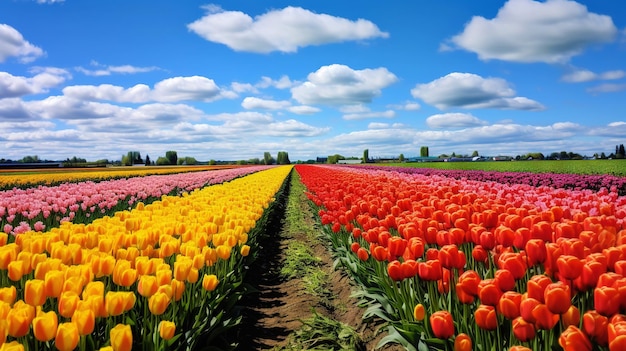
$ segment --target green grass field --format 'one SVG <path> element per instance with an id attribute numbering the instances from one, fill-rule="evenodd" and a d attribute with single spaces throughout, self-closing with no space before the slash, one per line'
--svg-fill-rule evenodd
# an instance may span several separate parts
<path id="1" fill-rule="evenodd" d="M 427 162 L 419 163 L 415 162 L 409 163 L 385 163 L 384 165 L 405 167 L 426 168 L 464 170 L 481 170 L 490 171 L 513 172 L 555 173 L 590 174 L 608 174 L 618 176 L 626 176 L 626 160 L 536 160 L 534 161 L 508 161 L 466 162 Z"/>

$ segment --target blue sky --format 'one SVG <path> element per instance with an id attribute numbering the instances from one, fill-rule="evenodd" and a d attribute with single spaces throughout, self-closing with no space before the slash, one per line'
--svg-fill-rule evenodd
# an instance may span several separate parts
<path id="1" fill-rule="evenodd" d="M 144 0 L 1 0 L 0 5 L 0 158 L 17 159 L 33 154 L 43 159 L 64 159 L 75 155 L 89 160 L 116 159 L 134 149 L 155 159 L 169 150 L 201 160 L 234 160 L 262 157 L 264 152 L 288 151 L 291 160 L 305 160 L 333 154 L 360 157 L 367 148 L 371 157 L 416 156 L 422 146 L 429 146 L 431 155 L 448 154 L 515 155 L 534 152 L 572 151 L 587 155 L 613 152 L 617 144 L 626 143 L 626 2 L 613 0 L 575 1 L 559 0 L 455 1 L 360 1 L 357 6 L 347 1 L 235 1 L 209 3 L 196 1 Z"/>

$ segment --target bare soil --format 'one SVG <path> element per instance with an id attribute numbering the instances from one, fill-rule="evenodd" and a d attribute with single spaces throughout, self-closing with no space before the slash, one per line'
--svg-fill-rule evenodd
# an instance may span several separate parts
<path id="1" fill-rule="evenodd" d="M 239 329 L 237 350 L 245 351 L 258 350 L 278 350 L 287 343 L 288 336 L 302 325 L 301 320 L 311 317 L 313 309 L 318 313 L 351 326 L 358 332 L 365 344 L 366 351 L 374 350 L 380 339 L 387 334 L 380 329 L 381 323 L 366 324 L 362 318 L 364 309 L 358 306 L 358 301 L 350 296 L 354 288 L 347 275 L 339 271 L 333 270 L 333 258 L 328 248 L 317 240 L 312 240 L 304 232 L 288 232 L 283 219 L 270 224 L 268 239 L 262 243 L 261 255 L 245 277 L 257 292 L 246 295 L 242 301 L 243 307 L 242 313 L 243 319 Z M 306 293 L 300 279 L 284 280 L 279 273 L 285 260 L 284 252 L 291 241 L 302 241 L 311 244 L 315 255 L 323 261 L 323 269 L 328 273 L 332 297 L 323 299 Z M 299 197 L 299 206 L 302 211 L 306 211 L 306 225 L 309 229 L 318 230 L 314 216 L 306 197 Z M 393 345 L 377 349 L 386 351 L 405 350 L 401 345 Z"/>

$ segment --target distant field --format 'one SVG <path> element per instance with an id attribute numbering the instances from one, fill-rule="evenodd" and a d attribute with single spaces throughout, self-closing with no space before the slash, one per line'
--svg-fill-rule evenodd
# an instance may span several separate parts
<path id="1" fill-rule="evenodd" d="M 478 170 L 508 172 L 558 173 L 585 174 L 608 174 L 618 176 L 626 176 L 626 160 L 537 160 L 535 161 L 498 161 L 476 162 L 453 162 L 391 163 L 383 165 L 404 167 L 425 168 L 460 170 Z"/>

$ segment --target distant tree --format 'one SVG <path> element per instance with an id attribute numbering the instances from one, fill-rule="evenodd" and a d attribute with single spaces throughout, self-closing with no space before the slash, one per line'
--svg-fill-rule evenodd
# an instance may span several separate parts
<path id="1" fill-rule="evenodd" d="M 620 159 L 626 158 L 626 151 L 624 145 L 625 144 L 620 144 L 617 152 L 616 153 L 616 158 L 622 158 Z"/>
<path id="2" fill-rule="evenodd" d="M 252 158 L 252 159 L 247 160 L 248 164 L 253 164 L 257 165 L 262 163 L 261 162 L 259 158 Z"/>
<path id="3" fill-rule="evenodd" d="M 248 163 L 244 160 L 239 160 L 235 163 L 238 165 L 244 165 Z"/>
<path id="4" fill-rule="evenodd" d="M 152 165 L 151 164 L 150 158 L 149 155 L 146 155 L 145 161 L 145 165 L 148 166 Z"/>
<path id="5" fill-rule="evenodd" d="M 132 159 L 128 156 L 130 155 L 123 155 L 121 160 L 121 164 L 125 166 L 131 166 L 132 164 Z"/>
<path id="6" fill-rule="evenodd" d="M 193 157 L 192 157 L 186 156 L 188 157 L 181 158 L 178 160 L 178 164 L 181 165 L 195 165 L 197 164 L 197 160 Z"/>
<path id="7" fill-rule="evenodd" d="M 449 156 L 452 157 L 456 157 L 457 156 L 455 152 L 451 152 L 453 153 Z"/>
<path id="8" fill-rule="evenodd" d="M 167 151 L 165 155 L 166 159 L 168 160 L 170 165 L 177 165 L 178 163 L 178 159 L 177 152 L 175 151 Z"/>
<path id="9" fill-rule="evenodd" d="M 363 163 L 368 163 L 369 161 L 369 150 L 367 149 L 366 148 L 363 152 L 363 157 L 362 159 Z"/>
<path id="10" fill-rule="evenodd" d="M 275 161 L 271 155 L 270 152 L 264 152 L 264 164 L 266 165 L 270 165 L 274 163 Z"/>
<path id="11" fill-rule="evenodd" d="M 607 157 L 605 153 L 603 152 L 601 152 L 600 157 L 600 159 L 606 159 Z"/>
<path id="12" fill-rule="evenodd" d="M 277 155 L 276 162 L 277 164 L 282 165 L 289 164 L 291 163 L 289 159 L 288 153 L 284 151 L 279 151 Z"/>
<path id="13" fill-rule="evenodd" d="M 165 165 L 169 165 L 171 164 L 169 159 L 165 157 L 161 156 L 157 158 L 156 165 L 162 166 Z"/>
<path id="14" fill-rule="evenodd" d="M 41 161 L 37 155 L 34 155 L 32 156 L 29 155 L 24 157 L 18 162 L 29 163 L 37 163 L 41 162 Z"/>
<path id="15" fill-rule="evenodd" d="M 212 159 L 209 161 L 209 165 L 215 165 L 217 164 L 216 160 Z"/>
<path id="16" fill-rule="evenodd" d="M 334 164 L 338 163 L 339 160 L 344 160 L 345 158 L 344 156 L 337 154 L 333 155 L 328 156 L 327 161 L 328 164 Z"/>
<path id="17" fill-rule="evenodd" d="M 400 154 L 399 157 L 399 162 L 404 162 L 405 158 L 403 154 Z"/>
<path id="18" fill-rule="evenodd" d="M 476 150 L 475 149 L 471 155 L 471 157 L 478 157 L 479 155 L 478 151 Z"/>
<path id="19" fill-rule="evenodd" d="M 423 157 L 429 157 L 429 150 L 428 146 L 422 146 L 420 149 L 420 156 Z"/>

